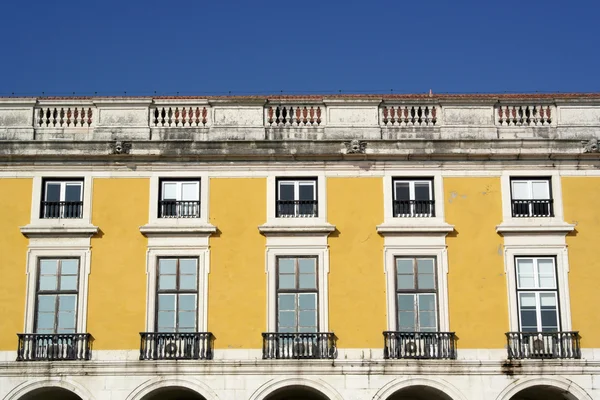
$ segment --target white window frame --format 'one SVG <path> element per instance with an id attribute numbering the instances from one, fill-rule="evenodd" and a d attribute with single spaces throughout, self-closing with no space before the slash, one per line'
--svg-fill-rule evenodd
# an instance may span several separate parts
<path id="1" fill-rule="evenodd" d="M 435 214 L 435 202 L 433 177 L 429 178 L 424 177 L 420 179 L 416 178 L 408 178 L 396 177 L 392 179 L 392 213 L 394 218 L 420 218 L 418 217 L 413 217 L 415 205 L 411 205 L 411 215 L 406 216 L 404 215 L 397 215 L 394 213 L 393 202 L 397 200 L 396 195 L 396 183 L 409 183 L 409 201 L 415 201 L 415 183 L 427 183 L 429 188 L 429 200 L 434 202 L 433 206 L 433 210 Z M 430 215 L 422 218 L 430 218 L 434 215 Z"/>
<path id="2" fill-rule="evenodd" d="M 155 332 L 156 325 L 157 297 L 157 284 L 158 258 L 197 258 L 198 262 L 198 279 L 197 312 L 196 319 L 198 332 L 207 332 L 208 323 L 207 314 L 209 259 L 209 254 L 208 245 L 204 246 L 179 247 L 173 246 L 153 246 L 149 246 L 147 253 L 147 280 L 146 319 L 146 332 Z M 155 241 L 161 239 L 155 238 L 149 238 L 149 241 Z M 182 239 L 175 237 L 175 241 Z"/>
<path id="3" fill-rule="evenodd" d="M 507 281 L 509 316 L 509 328 L 511 332 L 519 332 L 520 326 L 519 304 L 517 291 L 516 258 L 532 258 L 536 257 L 543 258 L 555 257 L 556 284 L 558 296 L 559 324 L 561 331 L 571 331 L 570 294 L 568 280 L 569 264 L 567 247 L 564 241 L 564 235 L 540 235 L 533 238 L 527 239 L 519 235 L 505 237 L 505 270 Z"/>
<path id="4" fill-rule="evenodd" d="M 46 171 L 42 174 L 36 174 L 33 178 L 31 215 L 30 224 L 31 227 L 57 226 L 91 226 L 91 207 L 93 179 L 91 173 L 54 173 L 51 171 Z M 83 186 L 81 195 L 83 204 L 82 214 L 82 218 L 40 218 L 41 214 L 41 202 L 46 200 L 41 196 L 45 192 L 44 188 L 45 182 L 65 182 L 74 180 L 80 178 Z M 61 196 L 64 196 L 65 191 L 61 189 Z"/>
<path id="5" fill-rule="evenodd" d="M 319 203 L 318 198 L 318 187 L 317 178 L 312 178 L 308 177 L 306 178 L 295 178 L 297 179 L 278 178 L 276 181 L 276 189 L 277 197 L 276 202 L 280 200 L 280 193 L 282 184 L 293 184 L 294 190 L 294 196 L 293 201 L 300 201 L 299 197 L 300 187 L 303 186 L 312 186 L 313 190 L 313 201 L 317 201 L 317 216 L 302 216 L 297 213 L 298 207 L 294 207 L 295 211 L 293 216 L 276 216 L 276 218 L 318 218 L 318 207 Z M 277 214 L 277 209 L 275 211 Z"/>
<path id="6" fill-rule="evenodd" d="M 510 182 L 511 210 L 511 217 L 516 218 L 552 218 L 554 214 L 554 210 L 553 197 L 551 178 L 511 177 Z M 552 215 L 535 217 L 531 216 L 519 217 L 512 217 L 513 210 L 512 209 L 512 204 L 513 200 L 535 200 L 533 194 L 533 183 L 545 183 L 547 186 L 548 195 L 549 193 L 548 199 L 542 199 L 545 200 L 550 200 L 551 204 L 548 205 Z M 527 183 L 528 190 L 528 194 L 527 198 L 517 199 L 514 196 L 514 186 L 515 182 L 523 182 Z M 530 203 L 528 209 L 530 216 L 532 213 L 532 206 Z"/>
<path id="7" fill-rule="evenodd" d="M 323 235 L 318 237 L 268 237 L 266 256 L 267 300 L 267 317 L 266 326 L 267 332 L 277 332 L 277 257 L 311 256 L 317 258 L 318 303 L 318 327 L 320 332 L 329 332 L 328 317 L 328 284 L 329 262 L 329 252 L 327 244 L 327 235 Z"/>
<path id="8" fill-rule="evenodd" d="M 417 236 L 403 237 L 390 236 L 385 238 L 387 243 L 384 248 L 384 272 L 386 276 L 388 329 L 390 331 L 397 331 L 397 302 L 396 279 L 396 258 L 425 257 L 435 258 L 436 262 L 436 273 L 438 320 L 438 332 L 449 332 L 448 286 L 448 258 L 444 235 L 437 238 L 430 238 Z"/>
<path id="9" fill-rule="evenodd" d="M 73 238 L 70 245 L 60 246 L 60 244 L 52 246 L 46 243 L 53 240 L 37 239 L 29 239 L 34 245 L 30 245 L 27 255 L 27 266 L 26 270 L 27 276 L 25 315 L 24 333 L 34 333 L 35 320 L 39 259 L 51 259 L 75 258 L 79 259 L 79 274 L 77 307 L 76 326 L 76 333 L 87 333 L 87 311 L 89 279 L 91 259 L 90 247 L 83 242 L 87 239 L 77 239 Z"/>
<path id="10" fill-rule="evenodd" d="M 176 184 L 177 189 L 177 193 L 175 201 L 182 201 L 182 188 L 184 183 L 190 184 L 191 183 L 195 183 L 197 187 L 198 195 L 198 200 L 189 200 L 192 201 L 196 201 L 200 202 L 198 210 L 200 214 L 198 218 L 202 218 L 201 183 L 201 179 L 199 178 L 195 179 L 191 178 L 178 180 L 173 178 L 168 178 L 161 177 L 159 180 L 159 190 L 161 194 L 157 202 L 164 201 L 165 188 L 165 184 L 169 183 Z M 194 217 L 160 217 L 160 219 L 169 218 L 196 218 Z M 157 216 L 159 211 L 157 204 Z"/>

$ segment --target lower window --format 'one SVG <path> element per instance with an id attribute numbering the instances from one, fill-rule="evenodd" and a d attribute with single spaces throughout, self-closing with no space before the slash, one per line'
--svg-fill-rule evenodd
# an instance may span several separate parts
<path id="1" fill-rule="evenodd" d="M 516 263 L 517 291 L 520 331 L 525 332 L 560 332 L 558 304 L 558 295 L 555 260 L 553 257 L 516 257 Z"/>
<path id="2" fill-rule="evenodd" d="M 318 304 L 317 257 L 277 257 L 277 331 L 281 333 L 304 332 L 318 332 Z"/>
<path id="3" fill-rule="evenodd" d="M 433 332 L 438 331 L 437 294 L 435 258 L 429 257 L 417 257 L 411 258 L 399 257 L 395 259 L 396 265 L 397 331 L 404 332 Z"/>
<path id="4" fill-rule="evenodd" d="M 197 332 L 198 279 L 198 258 L 158 258 L 157 285 L 156 332 Z"/>

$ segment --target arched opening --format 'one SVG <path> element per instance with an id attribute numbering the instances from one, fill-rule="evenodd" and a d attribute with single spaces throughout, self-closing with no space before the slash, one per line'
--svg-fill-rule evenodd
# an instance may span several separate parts
<path id="1" fill-rule="evenodd" d="M 80 396 L 68 390 L 62 388 L 56 387 L 44 387 L 32 391 L 21 397 L 20 400 L 82 400 Z"/>
<path id="2" fill-rule="evenodd" d="M 570 393 L 562 389 L 555 387 L 547 385 L 537 385 L 522 390 L 515 395 L 509 400 L 580 400 Z"/>
<path id="3" fill-rule="evenodd" d="M 182 387 L 163 387 L 155 390 L 145 396 L 144 396 L 142 400 L 206 400 L 205 398 L 193 390 Z"/>
<path id="4" fill-rule="evenodd" d="M 401 389 L 388 398 L 387 400 L 453 400 L 453 399 L 441 391 L 437 389 L 428 386 L 422 385 L 416 385 Z"/>
<path id="5" fill-rule="evenodd" d="M 289 387 L 282 388 L 276 391 L 265 398 L 265 400 L 329 400 L 327 397 L 318 391 L 312 388 L 304 386 L 287 386 Z"/>

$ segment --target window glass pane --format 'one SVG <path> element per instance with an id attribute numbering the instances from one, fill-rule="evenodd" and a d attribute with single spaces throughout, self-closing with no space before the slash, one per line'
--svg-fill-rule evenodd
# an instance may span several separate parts
<path id="1" fill-rule="evenodd" d="M 61 276 L 60 281 L 60 290 L 77 290 L 77 276 L 69 275 L 65 276 Z"/>
<path id="2" fill-rule="evenodd" d="M 299 187 L 299 200 L 315 200 L 315 192 L 314 183 L 310 183 L 300 182 Z"/>
<path id="3" fill-rule="evenodd" d="M 199 186 L 197 182 L 183 182 L 182 185 L 182 196 L 181 200 L 188 201 L 198 201 L 199 199 Z"/>
<path id="4" fill-rule="evenodd" d="M 296 306 L 296 296 L 293 294 L 279 294 L 278 297 L 278 306 L 279 310 L 295 310 Z"/>
<path id="5" fill-rule="evenodd" d="M 287 274 L 280 274 L 279 277 L 279 288 L 282 289 L 294 289 L 295 287 L 295 275 Z"/>
<path id="6" fill-rule="evenodd" d="M 316 266 L 316 259 L 312 258 L 299 258 L 298 261 L 299 266 L 299 270 L 301 274 L 315 274 Z"/>
<path id="7" fill-rule="evenodd" d="M 61 274 L 64 275 L 77 275 L 78 271 L 78 260 L 76 259 L 63 259 L 61 262 Z"/>
<path id="8" fill-rule="evenodd" d="M 554 331 L 558 330 L 558 314 L 556 297 L 556 293 L 540 293 L 541 319 L 542 327 L 542 331 Z"/>
<path id="9" fill-rule="evenodd" d="M 296 313 L 292 311 L 280 311 L 279 314 L 279 318 L 278 323 L 279 327 L 291 327 L 295 328 L 296 326 Z"/>
<path id="10" fill-rule="evenodd" d="M 436 299 L 434 294 L 421 294 L 418 296 L 419 306 L 419 310 L 422 311 L 435 311 L 436 309 Z"/>
<path id="11" fill-rule="evenodd" d="M 308 293 L 306 294 L 299 294 L 299 309 L 302 310 L 316 310 L 316 294 L 314 293 Z"/>
<path id="12" fill-rule="evenodd" d="M 158 297 L 158 307 L 159 311 L 170 311 L 175 310 L 175 295 L 173 294 L 160 294 Z"/>
<path id="13" fill-rule="evenodd" d="M 170 332 L 174 331 L 175 325 L 175 311 L 158 311 L 158 323 L 159 331 L 166 332 Z"/>
<path id="14" fill-rule="evenodd" d="M 59 312 L 58 315 L 58 328 L 63 330 L 66 329 L 66 330 L 73 329 L 74 331 L 75 325 L 75 313 L 73 312 Z"/>
<path id="15" fill-rule="evenodd" d="M 290 258 L 280 258 L 278 259 L 279 267 L 279 272 L 282 273 L 292 273 L 292 275 L 295 271 L 295 264 L 294 259 Z"/>
<path id="16" fill-rule="evenodd" d="M 435 289 L 434 270 L 434 263 L 432 259 L 417 259 L 418 277 L 418 289 Z"/>
<path id="17" fill-rule="evenodd" d="M 539 283 L 539 288 L 555 288 L 556 286 L 555 271 L 553 259 L 538 259 Z"/>
<path id="18" fill-rule="evenodd" d="M 38 304 L 37 306 L 38 312 L 54 312 L 56 305 L 56 295 L 39 295 L 38 298 Z"/>
<path id="19" fill-rule="evenodd" d="M 517 259 L 518 288 L 534 288 L 535 286 L 534 272 L 533 259 Z"/>
<path id="20" fill-rule="evenodd" d="M 409 311 L 405 312 L 398 312 L 398 331 L 415 331 L 415 311 Z"/>
<path id="21" fill-rule="evenodd" d="M 398 295 L 398 310 L 401 311 L 411 311 L 415 309 L 414 297 L 415 296 L 411 294 L 409 295 Z"/>
<path id="22" fill-rule="evenodd" d="M 533 199 L 550 199 L 549 185 L 547 181 L 543 181 L 539 182 L 534 181 L 532 184 Z"/>
<path id="23" fill-rule="evenodd" d="M 66 188 L 65 201 L 70 202 L 77 202 L 81 201 L 81 184 L 77 183 L 66 183 Z"/>
<path id="24" fill-rule="evenodd" d="M 299 326 L 297 331 L 303 333 L 317 332 L 317 327 L 315 326 Z"/>
<path id="25" fill-rule="evenodd" d="M 415 182 L 415 200 L 431 200 L 430 191 L 430 183 L 428 182 Z"/>
<path id="26" fill-rule="evenodd" d="M 299 279 L 299 288 L 302 289 L 315 289 L 316 287 L 316 275 L 314 274 L 300 274 Z"/>
<path id="27" fill-rule="evenodd" d="M 192 311 L 196 310 L 196 295 L 194 294 L 187 294 L 183 295 L 179 295 L 179 305 L 178 303 L 179 310 L 188 311 Z"/>
<path id="28" fill-rule="evenodd" d="M 53 313 L 38 313 L 37 318 L 37 330 L 49 330 L 54 331 L 54 324 L 55 314 Z"/>
<path id="29" fill-rule="evenodd" d="M 531 307 L 535 308 L 536 306 L 535 294 L 533 293 L 520 293 L 520 304 L 522 308 L 525 307 Z"/>
<path id="30" fill-rule="evenodd" d="M 419 327 L 421 331 L 435 331 L 437 327 L 437 320 L 435 312 L 427 311 L 423 311 L 419 310 Z"/>
<path id="31" fill-rule="evenodd" d="M 286 201 L 294 200 L 294 183 L 292 182 L 280 182 L 279 187 L 279 200 L 288 200 Z"/>
<path id="32" fill-rule="evenodd" d="M 176 275 L 161 275 L 159 279 L 159 289 L 164 290 L 172 290 L 176 289 Z"/>
<path id="33" fill-rule="evenodd" d="M 397 273 L 400 274 L 413 274 L 413 260 L 411 259 L 403 259 L 399 258 L 396 260 L 397 268 Z"/>
<path id="34" fill-rule="evenodd" d="M 537 321 L 536 302 L 535 293 L 520 293 L 519 296 L 520 318 L 521 320 L 521 330 L 528 332 L 537 331 Z"/>
<path id="35" fill-rule="evenodd" d="M 409 182 L 395 182 L 395 200 L 410 200 L 410 187 Z"/>
<path id="36" fill-rule="evenodd" d="M 529 187 L 529 183 L 526 181 L 513 181 L 512 184 L 512 193 L 513 199 L 530 199 Z"/>
<path id="37" fill-rule="evenodd" d="M 46 192 L 45 194 L 46 198 L 45 200 L 49 202 L 59 202 L 60 200 L 60 188 L 61 184 L 59 183 L 47 183 L 46 188 Z"/>
<path id="38" fill-rule="evenodd" d="M 40 260 L 40 274 L 45 275 L 55 275 L 57 274 L 57 270 L 58 260 L 49 260 L 43 259 L 45 260 Z"/>
<path id="39" fill-rule="evenodd" d="M 180 330 L 188 328 L 195 328 L 196 324 L 196 313 L 194 312 L 190 312 L 180 311 L 178 315 L 179 321 L 179 326 Z"/>
<path id="40" fill-rule="evenodd" d="M 57 288 L 57 276 L 55 275 L 44 275 L 40 276 L 39 286 L 39 290 L 56 290 Z"/>
<path id="41" fill-rule="evenodd" d="M 175 182 L 164 182 L 163 184 L 162 197 L 163 200 L 177 200 L 177 183 Z"/>
<path id="42" fill-rule="evenodd" d="M 59 296 L 59 310 L 62 311 L 66 311 L 75 312 L 76 306 L 76 301 L 77 297 L 74 295 L 63 295 Z"/>
<path id="43" fill-rule="evenodd" d="M 402 290 L 410 289 L 414 289 L 413 259 L 396 259 L 397 271 L 397 289 Z"/>
<path id="44" fill-rule="evenodd" d="M 315 327 L 317 324 L 317 316 L 316 311 L 312 310 L 310 311 L 300 311 L 299 314 L 299 325 L 305 327 Z"/>
<path id="45" fill-rule="evenodd" d="M 160 259 L 159 262 L 159 274 L 176 274 L 177 259 Z"/>
<path id="46" fill-rule="evenodd" d="M 184 274 L 180 275 L 180 290 L 195 290 L 197 286 L 197 278 L 195 274 L 193 275 L 182 275 Z"/>
<path id="47" fill-rule="evenodd" d="M 195 275 L 197 271 L 197 259 L 187 259 L 183 258 L 185 259 L 180 259 L 180 273 L 183 274 L 191 274 Z"/>

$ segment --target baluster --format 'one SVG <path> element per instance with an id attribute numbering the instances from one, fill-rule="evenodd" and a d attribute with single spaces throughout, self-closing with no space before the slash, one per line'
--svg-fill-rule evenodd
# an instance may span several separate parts
<path id="1" fill-rule="evenodd" d="M 388 110 L 386 106 L 385 105 L 382 109 L 383 118 L 382 120 L 385 125 L 387 125 L 388 121 Z"/>
<path id="2" fill-rule="evenodd" d="M 546 116 L 548 124 L 551 124 L 551 109 L 549 105 L 548 104 L 546 111 Z"/>
<path id="3" fill-rule="evenodd" d="M 312 126 L 314 123 L 314 119 L 315 111 L 313 107 L 312 105 L 309 111 L 309 117 L 310 115 L 309 121 Z"/>
<path id="4" fill-rule="evenodd" d="M 303 119 L 303 124 L 306 125 L 308 121 L 307 117 L 308 115 L 308 110 L 306 106 L 305 106 L 302 111 Z"/>
<path id="5" fill-rule="evenodd" d="M 40 108 L 38 111 L 38 116 L 39 126 L 43 126 L 44 118 L 44 112 L 43 108 Z"/>
<path id="6" fill-rule="evenodd" d="M 541 125 L 544 125 L 546 121 L 544 115 L 544 109 L 542 105 L 538 105 L 538 110 L 539 118 Z"/>
<path id="7" fill-rule="evenodd" d="M 207 108 L 205 107 L 203 107 L 202 114 L 202 122 L 203 126 L 206 126 L 207 122 Z"/>
<path id="8" fill-rule="evenodd" d="M 59 126 L 63 126 L 65 114 L 64 108 L 61 107 L 59 115 Z"/>
<path id="9" fill-rule="evenodd" d="M 434 126 L 437 122 L 437 116 L 436 118 L 437 112 L 437 107 L 433 106 L 432 107 L 431 113 L 432 115 L 432 123 Z"/>
<path id="10" fill-rule="evenodd" d="M 172 124 L 173 120 L 173 111 L 171 107 L 169 107 L 167 115 L 168 115 L 168 120 L 167 120 L 169 128 Z"/>
<path id="11" fill-rule="evenodd" d="M 185 127 L 186 125 L 187 110 L 186 107 L 182 107 L 181 112 L 181 119 L 182 127 Z"/>
<path id="12" fill-rule="evenodd" d="M 79 110 L 76 106 L 74 109 L 73 118 L 74 126 L 77 127 L 79 123 L 80 125 L 80 121 L 79 114 L 80 116 Z"/>
<path id="13" fill-rule="evenodd" d="M 321 123 L 321 110 L 320 106 L 318 106 L 316 112 L 317 120 L 316 118 L 317 125 L 320 125 Z"/>
<path id="14" fill-rule="evenodd" d="M 301 116 L 301 108 L 299 105 L 296 109 L 295 115 L 296 121 L 295 121 L 297 125 L 300 125 L 302 121 Z"/>
<path id="15" fill-rule="evenodd" d="M 288 122 L 288 117 L 287 119 L 288 113 L 288 107 L 285 107 L 285 105 L 282 109 L 282 119 L 283 125 L 286 125 Z"/>
<path id="16" fill-rule="evenodd" d="M 275 110 L 275 119 L 276 125 L 279 125 L 281 121 L 280 117 L 281 113 L 281 110 L 279 106 L 277 106 Z"/>
<path id="17" fill-rule="evenodd" d="M 269 106 L 267 113 L 268 115 L 268 121 L 269 125 L 272 125 L 273 121 L 273 110 L 272 106 Z"/>
<path id="18" fill-rule="evenodd" d="M 180 112 L 178 107 L 176 107 L 174 113 L 174 123 L 176 127 L 178 126 L 179 122 Z"/>
<path id="19" fill-rule="evenodd" d="M 405 106 L 403 110 L 404 120 L 404 124 L 405 126 L 408 125 L 408 114 L 409 110 L 408 112 L 408 107 Z"/>
<path id="20" fill-rule="evenodd" d="M 56 126 L 57 122 L 57 118 L 58 114 L 57 108 L 54 108 L 52 114 L 52 120 L 53 126 Z"/>
<path id="21" fill-rule="evenodd" d="M 429 107 L 426 106 L 424 110 L 424 121 L 426 125 L 429 125 L 430 123 L 430 112 Z"/>
<path id="22" fill-rule="evenodd" d="M 66 123 L 67 123 L 67 127 L 69 127 L 71 123 L 71 120 L 72 112 L 70 107 L 68 107 L 66 114 L 67 118 Z"/>
<path id="23" fill-rule="evenodd" d="M 88 126 L 90 126 L 92 122 L 92 119 L 93 113 L 91 108 L 88 108 L 88 113 L 87 111 L 88 118 L 87 122 Z"/>
<path id="24" fill-rule="evenodd" d="M 396 121 L 396 108 L 392 106 L 389 111 L 390 113 L 390 121 L 392 125 L 394 125 Z"/>

